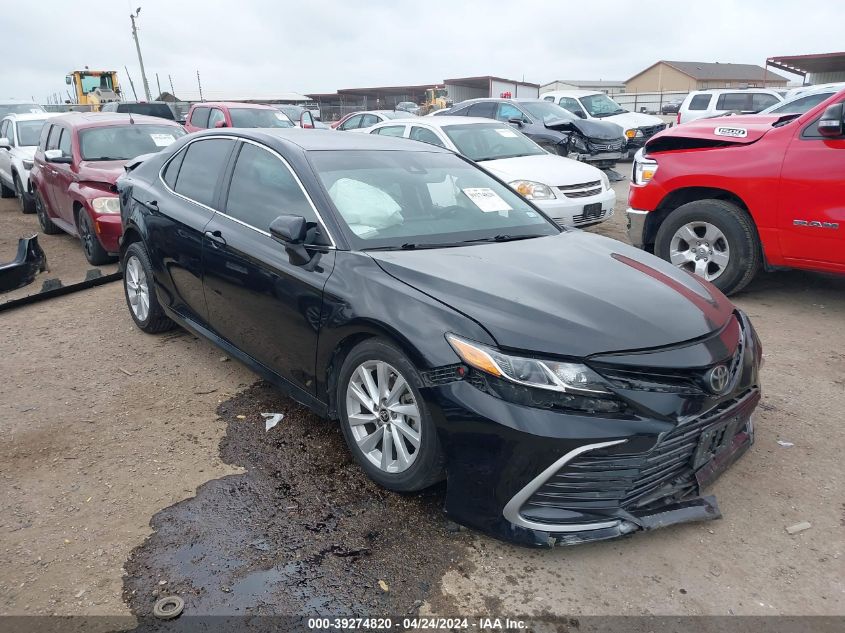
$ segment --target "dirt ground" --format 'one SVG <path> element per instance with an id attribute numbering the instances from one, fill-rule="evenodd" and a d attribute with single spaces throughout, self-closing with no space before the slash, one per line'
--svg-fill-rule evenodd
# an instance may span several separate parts
<path id="1" fill-rule="evenodd" d="M 0 479 L 0 614 L 145 615 L 156 597 L 175 592 L 186 600 L 186 613 L 260 613 L 325 612 L 332 597 L 355 613 L 523 614 L 844 614 L 845 480 L 841 454 L 845 441 L 845 278 L 789 272 L 761 276 L 735 301 L 750 314 L 765 346 L 764 398 L 756 416 L 756 446 L 713 486 L 725 518 L 719 521 L 674 527 L 617 541 L 550 550 L 529 550 L 507 545 L 451 525 L 441 517 L 442 488 L 407 497 L 377 490 L 350 461 L 337 430 L 259 383 L 254 375 L 210 344 L 178 329 L 152 338 L 133 327 L 118 282 L 0 314 Z M 618 184 L 617 216 L 596 231 L 624 240 L 625 182 Z M 285 412 L 280 426 L 265 433 L 260 412 Z M 813 526 L 791 537 L 784 529 L 805 520 Z M 0 223 L 17 208 L 0 201 Z"/>
<path id="2" fill-rule="evenodd" d="M 47 286 L 52 288 L 57 280 L 66 286 L 81 282 L 88 276 L 108 275 L 117 272 L 117 263 L 96 267 L 90 265 L 86 260 L 79 239 L 64 233 L 53 235 L 46 235 L 41 232 L 36 214 L 22 214 L 15 199 L 0 199 L 0 263 L 5 263 L 14 259 L 19 238 L 38 233 L 38 242 L 46 254 L 48 269 L 39 273 L 31 284 L 7 293 L 0 294 L 0 304 L 38 293 Z"/>

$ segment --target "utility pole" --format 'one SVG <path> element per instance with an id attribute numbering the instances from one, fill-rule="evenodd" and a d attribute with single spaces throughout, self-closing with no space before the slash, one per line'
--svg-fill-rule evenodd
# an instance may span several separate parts
<path id="1" fill-rule="evenodd" d="M 132 34 L 135 42 L 142 78 L 143 86 L 147 101 L 151 101 L 151 96 L 145 71 L 139 42 L 135 20 L 139 14 L 141 9 L 139 6 L 134 14 L 130 14 L 130 18 L 132 25 Z"/>
<path id="2" fill-rule="evenodd" d="M 158 92 L 159 97 L 162 93 L 160 85 L 159 76 L 157 72 L 156 73 L 156 79 L 158 91 Z"/>
<path id="3" fill-rule="evenodd" d="M 134 87 L 134 82 L 133 82 L 130 74 L 127 67 L 125 65 L 125 68 L 126 74 L 130 84 L 134 97 L 135 101 L 138 101 L 137 94 Z"/>
<path id="4" fill-rule="evenodd" d="M 169 73 L 168 75 L 168 79 L 170 84 L 171 90 L 171 96 L 172 94 L 175 98 L 175 91 L 172 80 L 172 78 Z"/>
<path id="5" fill-rule="evenodd" d="M 197 70 L 197 77 L 198 87 L 199 91 L 200 101 L 204 101 L 202 93 L 201 83 L 199 70 Z"/>

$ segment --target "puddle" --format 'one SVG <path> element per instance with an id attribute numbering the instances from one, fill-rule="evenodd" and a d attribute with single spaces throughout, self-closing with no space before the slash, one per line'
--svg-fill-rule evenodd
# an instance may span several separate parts
<path id="1" fill-rule="evenodd" d="M 352 461 L 337 425 L 318 418 L 261 382 L 218 407 L 218 415 L 227 422 L 227 432 L 219 447 L 223 461 L 246 468 L 246 473 L 210 481 L 199 488 L 195 497 L 160 511 L 151 521 L 155 533 L 133 552 L 125 566 L 124 597 L 134 614 L 146 621 L 159 597 L 176 594 L 185 601 L 184 615 L 250 615 L 364 616 L 412 614 L 437 589 L 441 576 L 462 557 L 469 537 L 451 531 L 442 511 L 445 488 L 441 486 L 411 496 L 393 493 L 375 486 Z M 286 416 L 276 427 L 265 433 L 261 411 L 283 412 Z"/>

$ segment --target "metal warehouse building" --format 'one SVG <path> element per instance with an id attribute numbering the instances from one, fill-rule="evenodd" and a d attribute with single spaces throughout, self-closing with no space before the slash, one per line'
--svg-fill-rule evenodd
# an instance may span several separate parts
<path id="1" fill-rule="evenodd" d="M 814 54 L 773 57 L 767 59 L 766 65 L 804 77 L 804 83 L 810 85 L 845 81 L 845 51 L 836 53 Z"/>

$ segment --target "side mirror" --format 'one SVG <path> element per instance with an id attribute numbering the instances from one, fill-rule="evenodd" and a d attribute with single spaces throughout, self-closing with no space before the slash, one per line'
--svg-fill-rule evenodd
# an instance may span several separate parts
<path id="1" fill-rule="evenodd" d="M 72 83 L 72 76 L 70 75 L 66 75 L 65 80 L 65 81 L 67 85 L 71 85 Z"/>
<path id="2" fill-rule="evenodd" d="M 313 115 L 312 116 L 311 112 L 306 110 L 302 114 L 300 120 L 300 124 L 301 128 L 306 129 L 312 129 L 315 127 Z"/>
<path id="3" fill-rule="evenodd" d="M 65 163 L 69 164 L 72 163 L 72 157 L 68 156 L 64 156 L 60 149 L 52 149 L 44 151 L 44 155 L 47 162 L 56 163 Z"/>
<path id="4" fill-rule="evenodd" d="M 216 122 L 215 121 L 214 128 L 223 128 L 227 127 L 226 121 L 224 120 L 220 120 Z"/>
<path id="5" fill-rule="evenodd" d="M 286 245 L 300 245 L 304 243 L 307 232 L 307 224 L 304 217 L 295 215 L 280 215 L 270 223 L 269 231 L 272 237 Z"/>
<path id="6" fill-rule="evenodd" d="M 821 136 L 828 138 L 842 137 L 845 132 L 845 104 L 841 103 L 837 103 L 827 107 L 818 122 L 818 131 Z"/>
<path id="7" fill-rule="evenodd" d="M 11 148 L 11 144 L 8 138 L 2 137 L 4 138 L 0 138 L 0 149 L 9 149 Z"/>
<path id="8" fill-rule="evenodd" d="M 510 117 L 507 122 L 510 124 L 516 125 L 520 127 L 524 124 L 524 122 L 523 118 L 519 117 Z"/>

